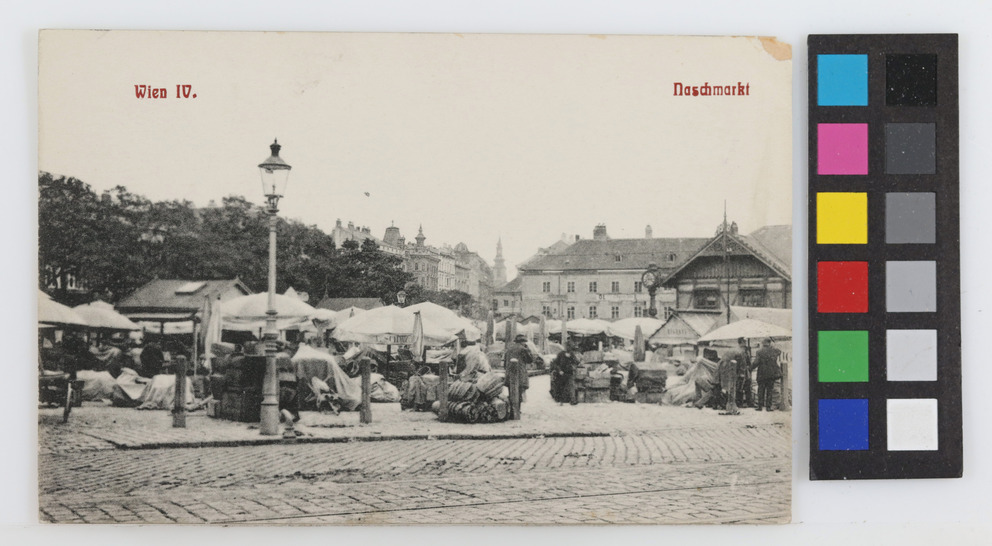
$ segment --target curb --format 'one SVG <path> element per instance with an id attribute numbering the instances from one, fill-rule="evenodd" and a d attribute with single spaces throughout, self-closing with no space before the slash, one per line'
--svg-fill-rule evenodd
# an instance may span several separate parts
<path id="1" fill-rule="evenodd" d="M 488 440 L 533 439 L 572 437 L 606 437 L 612 434 L 605 432 L 554 432 L 552 433 L 516 433 L 479 435 L 465 434 L 448 434 L 428 435 L 424 434 L 408 435 L 331 437 L 298 437 L 293 441 L 285 441 L 280 437 L 263 438 L 239 440 L 214 440 L 178 442 L 119 443 L 107 440 L 121 450 L 140 450 L 182 448 L 236 447 L 262 445 L 282 445 L 336 443 L 419 440 L 420 441 L 445 440 Z"/>

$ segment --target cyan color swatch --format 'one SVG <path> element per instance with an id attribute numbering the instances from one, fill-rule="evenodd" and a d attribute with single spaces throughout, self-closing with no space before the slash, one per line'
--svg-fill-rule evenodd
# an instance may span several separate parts
<path id="1" fill-rule="evenodd" d="M 820 399 L 818 403 L 818 438 L 820 450 L 841 450 L 846 451 L 869 450 L 869 442 L 868 399 Z"/>
<path id="2" fill-rule="evenodd" d="M 817 55 L 817 92 L 819 106 L 868 106 L 868 55 L 847 55 L 831 54 L 831 55 Z"/>

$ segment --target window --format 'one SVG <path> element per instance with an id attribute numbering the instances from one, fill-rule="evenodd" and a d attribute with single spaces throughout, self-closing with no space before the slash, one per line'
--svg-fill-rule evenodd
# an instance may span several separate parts
<path id="1" fill-rule="evenodd" d="M 592 293 L 596 293 L 597 291 L 597 283 L 598 282 L 594 281 L 593 282 L 589 282 L 589 292 Z"/>
<path id="2" fill-rule="evenodd" d="M 638 305 L 637 304 L 634 308 L 634 317 L 640 317 L 644 316 L 644 311 L 642 306 Z"/>
<path id="3" fill-rule="evenodd" d="M 504 298 L 503 303 L 504 307 L 509 307 L 510 303 L 509 304 L 509 300 L 505 299 Z"/>
<path id="4" fill-rule="evenodd" d="M 415 266 L 414 269 L 415 271 L 419 271 L 420 270 L 419 265 L 420 265 L 419 263 L 415 263 L 414 266 Z"/>
<path id="5" fill-rule="evenodd" d="M 551 290 L 551 282 L 549 281 L 544 281 L 542 284 L 542 292 L 549 293 Z"/>
<path id="6" fill-rule="evenodd" d="M 570 293 L 574 293 L 575 291 L 575 283 L 574 281 L 571 281 L 567 282 L 567 292 Z"/>
<path id="7" fill-rule="evenodd" d="M 546 317 L 551 317 L 551 307 L 546 305 L 542 307 L 542 314 Z"/>
<path id="8" fill-rule="evenodd" d="M 643 292 L 643 283 L 640 281 L 635 281 L 634 286 L 634 291 L 635 293 L 639 293 Z"/>
<path id="9" fill-rule="evenodd" d="M 567 319 L 571 320 L 575 318 L 575 307 L 570 305 L 567 309 Z"/>
<path id="10" fill-rule="evenodd" d="M 668 261 L 671 262 L 675 262 L 677 258 L 676 254 L 672 253 L 671 252 L 668 256 Z"/>
<path id="11" fill-rule="evenodd" d="M 618 254 L 616 254 L 615 257 L 615 262 L 622 262 L 623 258 L 622 255 Z"/>
<path id="12" fill-rule="evenodd" d="M 618 319 L 620 315 L 620 310 L 619 306 L 612 306 L 611 309 L 611 319 Z"/>
<path id="13" fill-rule="evenodd" d="M 594 319 L 598 317 L 598 310 L 596 306 L 590 306 L 589 309 L 589 318 Z"/>
<path id="14" fill-rule="evenodd" d="M 693 292 L 694 303 L 694 307 L 698 309 L 715 309 L 719 308 L 721 296 L 719 289 L 698 289 Z"/>
<path id="15" fill-rule="evenodd" d="M 746 307 L 764 307 L 765 305 L 766 293 L 764 289 L 741 289 L 738 293 L 737 300 L 739 305 Z"/>
<path id="16" fill-rule="evenodd" d="M 620 291 L 620 282 L 618 281 L 612 281 L 611 284 L 611 292 L 614 293 L 619 293 Z"/>
<path id="17" fill-rule="evenodd" d="M 497 299 L 493 299 L 492 302 L 492 310 L 494 311 L 498 310 L 499 304 L 498 300 Z"/>

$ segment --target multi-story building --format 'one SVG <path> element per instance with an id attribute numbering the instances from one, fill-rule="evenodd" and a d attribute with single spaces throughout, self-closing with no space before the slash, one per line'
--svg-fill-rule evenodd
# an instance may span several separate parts
<path id="1" fill-rule="evenodd" d="M 439 267 L 441 259 L 439 251 L 425 245 L 425 237 L 421 226 L 415 239 L 416 243 L 407 245 L 405 254 L 406 258 L 405 265 L 406 270 L 414 275 L 415 282 L 427 290 L 438 291 Z"/>
<path id="2" fill-rule="evenodd" d="M 352 240 L 362 243 L 366 240 L 373 240 L 383 252 L 403 258 L 404 254 L 404 249 L 402 244 L 394 244 L 387 241 L 391 228 L 387 228 L 387 237 L 381 240 L 372 235 L 370 227 L 356 226 L 351 220 L 345 226 L 340 219 L 337 219 L 335 226 L 330 233 L 336 248 L 340 248 L 345 241 Z M 392 228 L 396 230 L 396 234 L 398 237 L 398 228 Z"/>
<path id="3" fill-rule="evenodd" d="M 643 239 L 610 239 L 604 224 L 594 228 L 593 239 L 580 239 L 560 251 L 538 254 L 518 266 L 519 276 L 510 285 L 494 293 L 494 306 L 499 314 L 544 315 L 554 318 L 598 318 L 610 320 L 648 315 L 649 295 L 642 283 L 642 276 L 652 262 L 658 266 L 663 284 L 655 295 L 659 319 L 678 308 L 717 309 L 727 301 L 727 296 L 716 289 L 720 278 L 727 279 L 726 270 L 714 268 L 713 255 L 724 234 L 721 229 L 713 238 L 653 238 L 649 225 Z M 758 238 L 780 239 L 784 233 L 792 240 L 788 225 L 760 230 L 750 237 L 737 234 L 736 227 L 728 232 L 731 285 L 730 301 L 732 305 L 790 306 L 788 294 L 791 280 L 788 264 Z M 790 244 L 778 244 L 779 248 L 792 248 Z"/>

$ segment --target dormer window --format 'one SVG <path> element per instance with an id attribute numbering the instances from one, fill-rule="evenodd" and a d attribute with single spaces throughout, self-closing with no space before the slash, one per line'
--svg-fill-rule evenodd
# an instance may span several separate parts
<path id="1" fill-rule="evenodd" d="M 615 257 L 615 262 L 617 262 L 618 263 L 623 261 L 623 256 L 620 254 L 616 254 Z"/>

